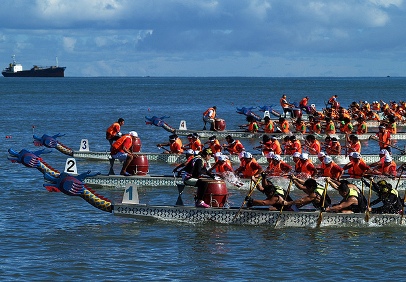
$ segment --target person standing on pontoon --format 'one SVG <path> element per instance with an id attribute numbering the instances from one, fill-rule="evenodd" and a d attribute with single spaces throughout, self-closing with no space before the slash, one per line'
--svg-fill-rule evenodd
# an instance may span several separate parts
<path id="1" fill-rule="evenodd" d="M 121 131 L 120 133 L 121 128 L 124 124 L 124 120 L 123 118 L 119 118 L 118 121 L 109 126 L 109 127 L 106 131 L 106 138 L 109 142 L 111 146 L 113 142 L 119 139 L 122 135 Z"/>
<path id="2" fill-rule="evenodd" d="M 284 117 L 286 118 L 286 114 L 288 111 L 293 119 L 295 117 L 293 109 L 294 107 L 295 106 L 287 101 L 287 96 L 284 94 L 283 94 L 280 100 L 280 104 L 282 108 L 284 113 Z"/>

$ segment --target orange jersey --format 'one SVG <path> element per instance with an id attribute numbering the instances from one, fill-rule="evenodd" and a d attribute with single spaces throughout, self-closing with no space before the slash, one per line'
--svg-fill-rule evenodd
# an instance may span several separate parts
<path id="1" fill-rule="evenodd" d="M 106 139 L 110 139 L 117 135 L 117 133 L 119 133 L 121 128 L 119 123 L 117 122 L 115 123 L 113 123 L 106 131 Z"/>
<path id="2" fill-rule="evenodd" d="M 177 139 L 176 137 L 175 142 L 170 143 L 170 149 L 171 153 L 174 153 L 179 154 L 183 153 L 184 149 L 183 151 L 183 146 L 182 142 L 178 137 Z"/>

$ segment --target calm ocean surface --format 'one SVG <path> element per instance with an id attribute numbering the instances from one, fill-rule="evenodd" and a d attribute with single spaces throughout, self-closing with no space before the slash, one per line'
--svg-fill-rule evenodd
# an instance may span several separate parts
<path id="1" fill-rule="evenodd" d="M 227 129 L 237 129 L 238 124 L 245 124 L 245 117 L 236 113 L 236 107 L 247 107 L 273 105 L 280 111 L 279 99 L 284 92 L 291 102 L 298 101 L 304 96 L 310 96 L 310 102 L 321 108 L 331 95 L 337 94 L 340 102 L 346 106 L 356 100 L 400 100 L 406 98 L 406 78 L 68 78 L 61 79 L 28 78 L 24 79 L 0 78 L 1 117 L 0 144 L 2 152 L 0 178 L 2 212 L 0 218 L 0 280 L 5 281 L 148 281 L 335 281 L 340 278 L 355 281 L 404 280 L 403 260 L 406 252 L 403 246 L 405 228 L 288 228 L 275 230 L 265 226 L 231 226 L 215 224 L 193 224 L 117 217 L 94 208 L 78 197 L 69 197 L 61 193 L 49 193 L 43 187 L 44 180 L 40 172 L 7 161 L 9 147 L 17 151 L 22 149 L 39 150 L 32 144 L 32 136 L 63 134 L 58 141 L 78 151 L 81 138 L 88 138 L 92 152 L 108 150 L 108 143 L 105 139 L 105 129 L 120 117 L 126 119 L 122 131 L 136 130 L 142 141 L 142 152 L 160 152 L 155 145 L 167 140 L 169 134 L 162 129 L 145 124 L 145 116 L 170 116 L 164 120 L 177 129 L 181 120 L 186 120 L 189 129 L 202 129 L 201 117 L 204 110 L 216 104 L 219 116 L 227 121 Z M 153 198 L 175 203 L 177 196 L 176 187 L 140 189 L 141 200 Z M 89 171 L 107 173 L 108 163 L 78 160 L 78 173 Z M 46 162 L 60 171 L 64 170 L 66 157 L 55 150 L 48 154 L 41 155 Z M 171 174 L 173 166 L 150 163 L 150 174 Z M 243 200 L 245 191 L 230 191 L 232 204 L 239 206 Z M 121 192 L 106 190 L 97 191 L 115 201 L 120 201 Z M 241 140 L 247 149 L 259 144 L 259 140 Z M 375 144 L 365 144 L 365 152 L 377 152 Z M 192 197 L 192 190 L 183 197 Z"/>

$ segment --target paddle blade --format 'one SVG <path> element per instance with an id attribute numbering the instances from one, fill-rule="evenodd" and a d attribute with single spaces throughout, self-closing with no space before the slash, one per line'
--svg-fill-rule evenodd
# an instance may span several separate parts
<path id="1" fill-rule="evenodd" d="M 323 213 L 321 210 L 317 221 L 317 228 L 320 227 L 320 226 L 322 222 L 323 217 Z"/>
<path id="2" fill-rule="evenodd" d="M 368 222 L 370 218 L 370 214 L 369 211 L 366 211 L 365 218 L 365 222 Z"/>

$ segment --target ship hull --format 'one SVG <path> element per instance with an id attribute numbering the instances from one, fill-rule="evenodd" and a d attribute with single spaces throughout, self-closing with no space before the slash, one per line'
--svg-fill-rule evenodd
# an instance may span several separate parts
<path id="1" fill-rule="evenodd" d="M 26 70 L 15 72 L 11 72 L 3 71 L 2 74 L 5 77 L 64 77 L 64 75 L 65 67 L 50 67 L 52 68 L 36 69 Z"/>

